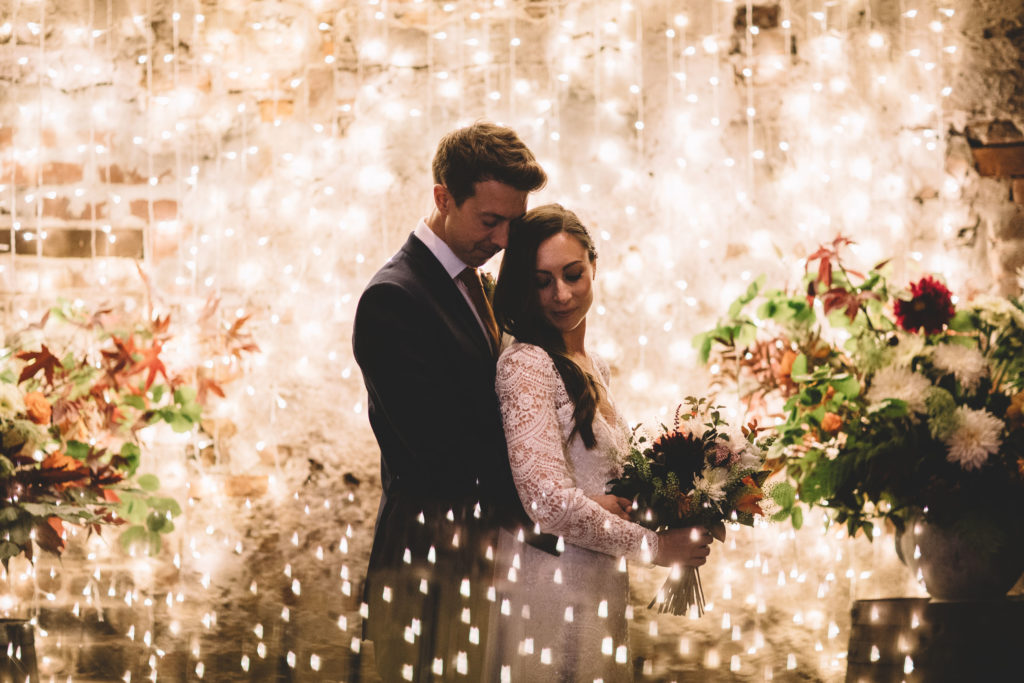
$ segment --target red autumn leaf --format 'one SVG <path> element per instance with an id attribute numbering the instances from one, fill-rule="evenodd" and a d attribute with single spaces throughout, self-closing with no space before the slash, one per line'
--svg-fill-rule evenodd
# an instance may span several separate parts
<path id="1" fill-rule="evenodd" d="M 221 398 L 225 398 L 225 394 L 219 383 L 201 374 L 197 379 L 198 389 L 197 387 L 197 402 L 204 405 L 208 394 L 213 394 Z"/>
<path id="2" fill-rule="evenodd" d="M 18 383 L 24 382 L 26 380 L 35 376 L 38 372 L 43 371 L 47 382 L 52 385 L 55 370 L 61 367 L 60 359 L 51 353 L 45 344 L 43 344 L 40 351 L 36 352 L 24 351 L 16 354 L 17 358 L 28 362 L 19 376 Z"/>
<path id="3" fill-rule="evenodd" d="M 41 481 L 53 484 L 59 491 L 72 486 L 80 487 L 85 485 L 85 480 L 91 477 L 90 469 L 77 460 L 59 452 L 54 452 L 46 457 L 42 462 L 36 476 Z"/>
<path id="4" fill-rule="evenodd" d="M 131 374 L 147 371 L 147 375 L 144 389 L 149 390 L 158 374 L 163 376 L 166 381 L 170 384 L 170 380 L 167 374 L 166 368 L 159 356 L 162 350 L 162 342 L 154 341 L 153 345 L 146 349 L 141 349 L 141 358 L 131 370 Z"/>
<path id="5" fill-rule="evenodd" d="M 120 384 L 116 380 L 116 376 L 134 363 L 135 342 L 133 337 L 128 337 L 125 341 L 115 335 L 111 335 L 111 339 L 114 345 L 114 350 L 103 350 L 102 354 L 107 364 L 107 372 L 110 377 L 115 379 L 115 383 Z"/>
<path id="6" fill-rule="evenodd" d="M 52 516 L 46 519 L 46 524 L 37 525 L 37 531 L 36 540 L 43 548 L 59 555 L 64 549 L 65 545 L 63 521 L 59 517 Z M 48 547 L 48 545 L 55 542 L 57 544 L 53 547 Z"/>
<path id="7" fill-rule="evenodd" d="M 155 338 L 165 338 L 167 335 L 170 323 L 170 316 L 169 314 L 162 317 L 158 316 L 152 321 L 152 333 Z"/>
<path id="8" fill-rule="evenodd" d="M 104 488 L 102 493 L 105 500 L 109 502 L 115 503 L 120 502 L 120 498 L 114 490 L 108 488 Z"/>
<path id="9" fill-rule="evenodd" d="M 736 509 L 741 512 L 745 512 L 750 514 L 763 515 L 759 502 L 765 497 L 762 491 L 750 475 L 743 478 L 742 482 L 747 486 L 747 491 L 738 498 L 736 505 Z"/>

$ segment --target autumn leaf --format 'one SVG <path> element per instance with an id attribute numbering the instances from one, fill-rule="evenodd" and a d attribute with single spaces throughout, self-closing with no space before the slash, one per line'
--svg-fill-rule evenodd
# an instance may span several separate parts
<path id="1" fill-rule="evenodd" d="M 16 357 L 21 360 L 27 361 L 27 365 L 23 369 L 18 380 L 19 384 L 30 378 L 34 377 L 38 372 L 43 371 L 48 384 L 52 385 L 55 371 L 62 367 L 59 358 L 50 352 L 46 345 L 43 344 L 40 351 L 36 352 L 25 351 L 17 353 Z"/>
<path id="2" fill-rule="evenodd" d="M 131 370 L 131 374 L 135 374 L 141 372 L 146 371 L 147 375 L 145 383 L 145 391 L 149 390 L 158 374 L 163 376 L 166 381 L 171 385 L 171 381 L 167 374 L 166 367 L 160 358 L 160 354 L 162 350 L 162 342 L 154 341 L 152 346 L 146 349 L 141 349 L 141 358 Z"/>

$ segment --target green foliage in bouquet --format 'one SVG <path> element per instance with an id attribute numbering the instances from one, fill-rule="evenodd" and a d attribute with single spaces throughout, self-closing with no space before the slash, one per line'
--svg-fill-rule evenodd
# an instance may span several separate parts
<path id="1" fill-rule="evenodd" d="M 772 454 L 796 484 L 801 502 L 829 508 L 850 533 L 872 530 L 875 519 L 888 519 L 901 529 L 910 513 L 923 509 L 931 522 L 960 528 L 962 532 L 1008 538 L 995 528 L 1023 530 L 1024 506 L 1024 304 L 1019 298 L 980 297 L 956 304 L 949 289 L 928 275 L 901 292 L 889 287 L 883 262 L 863 275 L 844 266 L 840 251 L 852 242 L 840 236 L 807 258 L 807 274 L 800 291 L 762 290 L 763 278 L 754 283 L 714 327 L 693 339 L 704 362 L 714 362 L 724 383 L 738 386 L 752 413 L 781 417 Z M 802 519 L 796 497 L 778 513 L 799 526 Z"/>
<path id="2" fill-rule="evenodd" d="M 756 439 L 756 429 L 737 430 L 729 427 L 721 415 L 721 406 L 710 406 L 704 398 L 687 397 L 685 401 L 686 410 L 678 409 L 673 429 L 662 426 L 661 433 L 650 443 L 635 431 L 621 476 L 609 482 L 609 493 L 634 500 L 632 520 L 650 529 L 659 530 L 699 525 L 709 528 L 719 541 L 724 539 L 724 522 L 730 521 L 750 526 L 754 524 L 754 516 L 763 514 L 760 506 L 765 494 L 763 486 L 770 473 L 764 466 L 764 454 L 772 439 Z"/>
<path id="3" fill-rule="evenodd" d="M 64 522 L 80 525 L 98 533 L 105 524 L 123 526 L 120 542 L 127 551 L 139 546 L 153 555 L 160 551 L 162 536 L 172 531 L 181 508 L 173 498 L 160 495 L 157 476 L 138 473 L 142 454 L 138 431 L 162 421 L 178 432 L 188 432 L 199 426 L 202 414 L 199 392 L 224 394 L 213 380 L 189 371 L 193 383 L 165 367 L 163 349 L 171 337 L 168 317 L 154 317 L 123 323 L 109 308 L 90 313 L 62 301 L 35 324 L 8 337 L 0 357 L 0 559 L 5 564 L 22 553 L 31 561 L 34 545 L 58 555 L 65 547 Z M 233 352 L 256 349 L 238 330 L 244 318 L 228 331 Z"/>
<path id="4" fill-rule="evenodd" d="M 771 473 L 765 466 L 765 455 L 773 437 L 757 439 L 756 423 L 737 430 L 721 417 L 721 407 L 711 405 L 703 398 L 688 397 L 676 413 L 673 428 L 662 426 L 660 434 L 648 445 L 646 437 L 633 434 L 629 453 L 620 477 L 608 482 L 608 492 L 632 500 L 631 520 L 654 531 L 705 526 L 717 540 L 724 541 L 726 521 L 752 526 L 756 515 L 764 515 L 761 505 L 766 495 L 765 482 Z M 684 567 L 670 575 L 649 607 L 679 615 L 695 607 L 699 616 L 703 614 L 704 598 L 697 567 Z M 783 483 L 769 489 L 772 499 L 784 501 L 793 494 L 791 485 Z"/>

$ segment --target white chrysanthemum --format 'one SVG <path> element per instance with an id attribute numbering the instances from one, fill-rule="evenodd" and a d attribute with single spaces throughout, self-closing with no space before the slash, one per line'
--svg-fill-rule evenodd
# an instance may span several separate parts
<path id="1" fill-rule="evenodd" d="M 896 334 L 897 343 L 893 346 L 888 347 L 886 357 L 889 362 L 894 365 L 904 367 L 908 367 L 914 359 L 925 351 L 926 341 L 923 335 L 899 331 Z"/>
<path id="2" fill-rule="evenodd" d="M 940 344 L 933 347 L 932 360 L 936 368 L 946 374 L 953 374 L 957 381 L 968 391 L 976 390 L 980 381 L 988 372 L 987 364 L 983 355 L 977 348 L 968 347 L 957 344 Z"/>
<path id="3" fill-rule="evenodd" d="M 945 441 L 949 448 L 947 461 L 958 463 L 966 470 L 977 469 L 985 463 L 989 456 L 997 453 L 1001 445 L 1001 434 L 1004 423 L 986 410 L 974 410 L 961 405 L 955 412 L 958 426 Z"/>
<path id="4" fill-rule="evenodd" d="M 1005 327 L 1010 323 L 1011 319 L 1016 322 L 1019 327 L 1024 328 L 1024 314 L 1005 298 L 983 294 L 974 298 L 971 302 L 971 306 L 978 314 L 984 323 L 998 327 Z"/>
<path id="5" fill-rule="evenodd" d="M 699 474 L 694 476 L 694 486 L 696 490 L 711 500 L 716 501 L 722 501 L 725 497 L 725 485 L 727 484 L 729 473 L 727 468 L 719 467 L 707 467 Z"/>
<path id="6" fill-rule="evenodd" d="M 928 378 L 905 367 L 893 366 L 888 366 L 876 372 L 871 381 L 871 386 L 866 396 L 872 410 L 878 407 L 887 399 L 898 399 L 907 403 L 909 410 L 913 413 L 926 413 L 926 407 L 925 401 L 932 385 Z"/>
<path id="7" fill-rule="evenodd" d="M 11 418 L 24 413 L 26 409 L 21 391 L 14 385 L 4 382 L 0 382 L 0 417 Z"/>

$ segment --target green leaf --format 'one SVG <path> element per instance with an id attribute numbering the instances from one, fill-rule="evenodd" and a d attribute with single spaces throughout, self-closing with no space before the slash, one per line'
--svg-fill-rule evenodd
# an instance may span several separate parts
<path id="1" fill-rule="evenodd" d="M 708 332 L 697 334 L 693 339 L 692 344 L 694 348 L 698 349 L 698 356 L 702 365 L 708 362 L 713 341 L 712 340 L 712 333 Z"/>
<path id="2" fill-rule="evenodd" d="M 8 505 L 0 509 L 0 524 L 9 524 L 15 522 L 21 515 L 20 506 Z"/>
<path id="3" fill-rule="evenodd" d="M 90 450 L 89 444 L 80 441 L 72 440 L 67 442 L 66 447 L 66 454 L 70 457 L 83 462 L 87 460 Z"/>
<path id="4" fill-rule="evenodd" d="M 174 526 L 170 519 L 166 516 L 152 511 L 146 518 L 146 526 L 149 531 L 159 533 L 167 533 L 173 530 Z"/>
<path id="5" fill-rule="evenodd" d="M 117 507 L 117 514 L 131 524 L 139 525 L 144 522 L 149 511 L 148 505 L 140 496 L 126 492 L 120 492 L 121 501 Z"/>
<path id="6" fill-rule="evenodd" d="M 796 501 L 796 488 L 787 482 L 780 482 L 771 487 L 770 494 L 770 498 L 778 505 L 786 511 L 793 507 Z"/>
<path id="7" fill-rule="evenodd" d="M 741 325 L 735 339 L 736 346 L 740 348 L 745 348 L 750 346 L 756 338 L 757 334 L 757 327 L 753 323 L 744 321 Z"/>
<path id="8" fill-rule="evenodd" d="M 975 318 L 974 314 L 968 311 L 957 311 L 948 324 L 951 329 L 958 332 L 968 332 L 977 329 L 975 322 Z"/>
<path id="9" fill-rule="evenodd" d="M 15 543 L 8 541 L 0 541 L 0 558 L 5 564 L 10 558 L 18 556 L 22 552 L 22 548 Z"/>
<path id="10" fill-rule="evenodd" d="M 190 386 L 183 386 L 174 391 L 174 400 L 176 404 L 185 405 L 194 402 L 197 395 L 196 389 Z"/>
<path id="11" fill-rule="evenodd" d="M 122 445 L 120 452 L 120 456 L 126 460 L 129 474 L 134 474 L 141 461 L 141 450 L 137 444 L 131 442 L 127 442 Z"/>
<path id="12" fill-rule="evenodd" d="M 799 382 L 806 379 L 807 373 L 807 358 L 805 354 L 801 353 L 796 358 L 793 363 L 791 371 L 791 379 L 795 382 Z"/>
<path id="13" fill-rule="evenodd" d="M 124 551 L 130 553 L 134 544 L 147 542 L 149 534 L 146 529 L 140 524 L 136 524 L 129 527 L 120 535 L 119 540 Z"/>
<path id="14" fill-rule="evenodd" d="M 165 418 L 165 419 L 171 427 L 173 431 L 180 433 L 189 432 L 192 428 L 194 423 L 186 416 L 180 413 L 174 413 L 169 419 Z"/>
<path id="15" fill-rule="evenodd" d="M 794 507 L 792 510 L 791 521 L 792 526 L 795 530 L 799 530 L 802 526 L 803 522 L 803 515 L 802 508 L 798 507 Z"/>
<path id="16" fill-rule="evenodd" d="M 160 484 L 157 476 L 153 474 L 143 474 L 136 479 L 135 481 L 138 486 L 144 490 L 149 492 L 153 492 L 159 489 Z"/>
<path id="17" fill-rule="evenodd" d="M 145 410 L 146 406 L 144 397 L 133 394 L 129 394 L 123 397 L 122 401 L 125 404 L 140 410 Z"/>
<path id="18" fill-rule="evenodd" d="M 835 380 L 831 383 L 836 392 L 841 394 L 848 399 L 852 399 L 858 396 L 861 390 L 860 383 L 856 377 L 852 376 L 848 376 L 841 379 Z"/>
<path id="19" fill-rule="evenodd" d="M 150 390 L 151 398 L 154 403 L 159 403 L 161 400 L 167 387 L 162 384 L 154 384 Z"/>
<path id="20" fill-rule="evenodd" d="M 179 504 L 175 499 L 167 497 L 155 497 L 148 500 L 149 507 L 154 511 L 166 515 L 168 512 L 172 517 L 180 515 L 182 511 Z"/>

